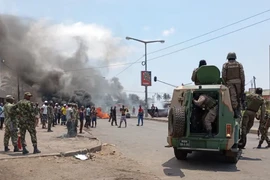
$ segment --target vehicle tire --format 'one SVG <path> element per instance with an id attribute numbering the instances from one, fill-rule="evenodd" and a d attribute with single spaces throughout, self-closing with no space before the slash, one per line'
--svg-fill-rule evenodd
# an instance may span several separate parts
<path id="1" fill-rule="evenodd" d="M 186 127 L 186 122 L 185 107 L 180 107 L 178 108 L 174 108 L 173 113 L 172 129 L 173 129 L 172 133 L 172 137 L 179 138 L 183 137 L 185 135 Z"/>
<path id="2" fill-rule="evenodd" d="M 174 112 L 174 108 L 170 108 L 168 116 L 168 135 L 171 136 L 173 135 L 173 123 L 174 117 L 173 116 Z"/>
<path id="3" fill-rule="evenodd" d="M 229 163 L 233 164 L 237 164 L 237 163 L 241 156 L 242 151 L 240 148 L 239 151 L 234 154 L 234 156 L 226 156 L 226 161 Z"/>
<path id="4" fill-rule="evenodd" d="M 187 158 L 188 152 L 184 150 L 180 150 L 174 147 L 174 152 L 176 159 L 181 160 L 186 160 Z"/>

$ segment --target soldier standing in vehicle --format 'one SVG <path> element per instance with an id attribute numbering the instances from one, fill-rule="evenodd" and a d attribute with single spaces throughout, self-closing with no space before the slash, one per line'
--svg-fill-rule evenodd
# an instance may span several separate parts
<path id="1" fill-rule="evenodd" d="M 259 114 L 259 117 L 256 117 L 259 121 L 260 120 L 259 130 L 261 134 L 261 138 L 257 147 L 257 148 L 261 148 L 261 144 L 262 145 L 264 141 L 266 141 L 268 145 L 265 147 L 268 148 L 270 147 L 270 141 L 268 136 L 269 122 L 269 116 L 267 110 L 264 118 L 261 118 Z"/>
<path id="2" fill-rule="evenodd" d="M 215 120 L 217 116 L 218 111 L 217 113 L 218 108 L 216 100 L 209 96 L 205 94 L 201 94 L 203 95 L 200 95 L 198 100 L 196 100 L 194 99 L 193 101 L 195 105 L 201 108 L 206 108 L 204 109 L 208 110 L 208 111 L 203 121 L 205 127 L 207 132 L 207 135 L 204 137 L 207 138 L 214 137 L 212 133 L 212 124 Z"/>
<path id="3" fill-rule="evenodd" d="M 246 144 L 247 136 L 254 123 L 254 119 L 256 115 L 256 114 L 259 110 L 261 107 L 260 115 L 258 116 L 262 117 L 266 117 L 265 116 L 266 107 L 265 102 L 262 96 L 262 92 L 263 92 L 262 88 L 256 88 L 255 94 L 249 94 L 247 97 L 247 107 L 243 115 L 242 122 L 242 128 L 241 126 L 242 131 L 241 138 L 239 143 L 239 147 L 242 148 L 244 148 Z"/>
<path id="4" fill-rule="evenodd" d="M 10 137 L 12 142 L 12 143 L 14 147 L 14 152 L 19 152 L 19 149 L 17 144 L 18 134 L 17 135 L 18 129 L 18 123 L 16 119 L 16 114 L 13 114 L 11 111 L 11 109 L 14 105 L 14 99 L 11 95 L 7 95 L 6 98 L 6 104 L 4 105 L 5 123 L 5 127 L 4 142 L 5 152 L 9 151 L 10 150 L 8 147 Z"/>
<path id="5" fill-rule="evenodd" d="M 225 84 L 229 89 L 231 100 L 232 107 L 234 111 L 234 116 L 235 118 L 239 118 L 241 115 L 240 104 L 241 98 L 244 93 L 245 89 L 245 75 L 244 70 L 242 64 L 235 60 L 238 58 L 234 52 L 230 52 L 227 56 L 228 62 L 227 62 L 223 64 L 222 73 L 222 78 Z"/>
<path id="6" fill-rule="evenodd" d="M 193 71 L 191 79 L 195 84 L 195 85 L 199 85 L 201 83 L 198 82 L 197 75 L 197 70 L 202 66 L 207 65 L 207 62 L 204 60 L 200 60 L 199 65 L 199 67 L 193 70 Z"/>

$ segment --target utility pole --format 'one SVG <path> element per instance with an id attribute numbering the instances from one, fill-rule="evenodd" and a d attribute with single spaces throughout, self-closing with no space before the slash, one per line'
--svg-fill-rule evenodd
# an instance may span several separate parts
<path id="1" fill-rule="evenodd" d="M 268 101 L 270 101 L 270 44 L 269 47 L 269 70 L 268 68 L 269 74 L 269 87 L 268 91 L 269 93 L 269 97 Z"/>
<path id="2" fill-rule="evenodd" d="M 256 77 L 254 75 L 253 78 L 254 87 L 256 90 Z"/>
<path id="3" fill-rule="evenodd" d="M 138 39 L 130 37 L 126 37 L 127 40 L 132 40 L 137 41 L 143 43 L 144 43 L 145 47 L 145 61 L 143 62 L 142 63 L 143 66 L 145 66 L 145 72 L 147 72 L 147 44 L 151 43 L 155 43 L 160 42 L 158 43 L 163 43 L 166 41 L 162 40 L 146 41 L 145 41 Z M 149 86 L 145 85 L 145 112 L 144 110 L 145 114 L 145 117 L 148 117 L 148 87 Z"/>
<path id="4" fill-rule="evenodd" d="M 20 100 L 20 79 L 18 75 L 17 76 L 17 98 L 19 102 Z"/>

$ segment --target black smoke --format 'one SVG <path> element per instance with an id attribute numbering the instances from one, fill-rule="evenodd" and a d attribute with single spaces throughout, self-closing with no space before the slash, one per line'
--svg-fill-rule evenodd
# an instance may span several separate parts
<path id="1" fill-rule="evenodd" d="M 93 45 L 86 43 L 83 37 L 77 36 L 73 37 L 77 45 L 74 49 L 73 55 L 65 56 L 57 51 L 57 44 L 49 46 L 45 46 L 46 39 L 50 38 L 51 34 L 46 31 L 50 25 L 45 25 L 42 27 L 37 28 L 37 21 L 32 19 L 8 15 L 0 15 L 0 58 L 5 60 L 2 74 L 8 75 L 11 81 L 17 81 L 13 77 L 19 76 L 21 83 L 27 85 L 29 91 L 36 93 L 43 100 L 52 100 L 58 103 L 76 102 L 80 105 L 94 105 L 105 107 L 112 106 L 116 103 L 120 103 L 128 105 L 138 105 L 142 103 L 139 99 L 137 95 L 133 95 L 128 98 L 127 94 L 123 92 L 124 89 L 117 77 L 107 81 L 103 76 L 100 71 L 92 67 L 95 61 L 90 59 L 87 54 Z M 104 51 L 105 63 L 108 63 L 110 53 Z M 111 47 L 111 51 L 117 52 L 118 46 Z M 78 69 L 84 69 L 89 68 L 87 71 Z"/>

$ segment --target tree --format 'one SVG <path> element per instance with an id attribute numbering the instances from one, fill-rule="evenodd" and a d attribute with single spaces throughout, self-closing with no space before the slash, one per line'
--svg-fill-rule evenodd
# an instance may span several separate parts
<path id="1" fill-rule="evenodd" d="M 4 76 L 1 80 L 1 89 L 7 92 L 8 92 L 13 95 L 17 94 L 17 79 L 11 76 Z"/>
<path id="2" fill-rule="evenodd" d="M 171 98 L 170 94 L 164 93 L 163 95 L 163 99 L 166 101 L 170 100 Z"/>
<path id="3" fill-rule="evenodd" d="M 156 94 L 156 98 L 159 102 L 162 98 L 163 97 L 159 94 Z"/>
<path id="4" fill-rule="evenodd" d="M 140 103 L 140 99 L 138 95 L 134 94 L 129 94 L 129 100 L 132 105 L 139 105 Z"/>

